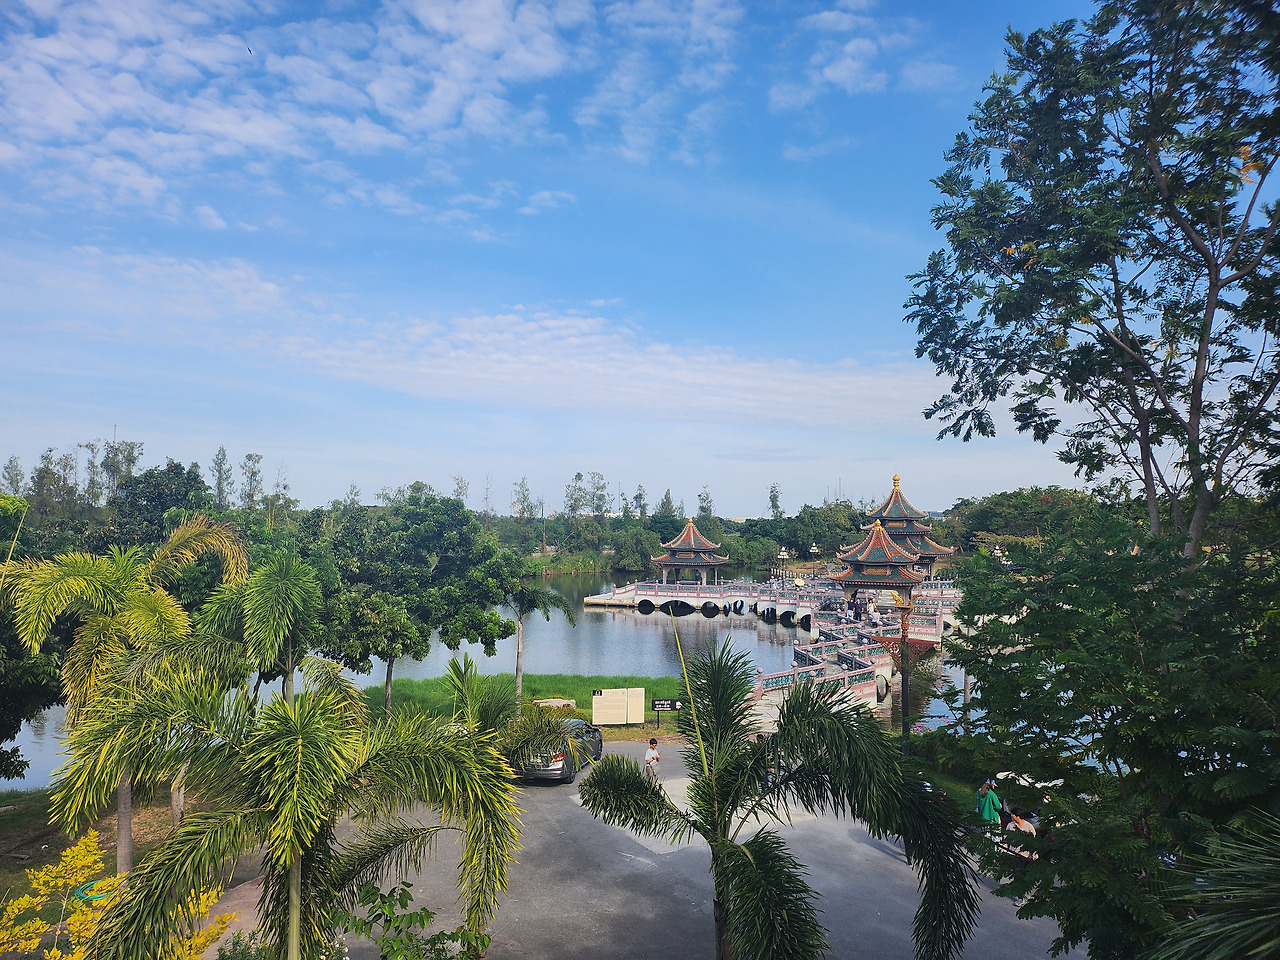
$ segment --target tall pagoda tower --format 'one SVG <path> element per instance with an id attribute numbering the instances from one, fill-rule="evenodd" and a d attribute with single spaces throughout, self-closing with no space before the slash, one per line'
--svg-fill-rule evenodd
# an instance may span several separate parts
<path id="1" fill-rule="evenodd" d="M 707 584 L 709 571 L 714 574 L 719 565 L 728 562 L 729 558 L 715 554 L 720 545 L 712 542 L 699 531 L 691 517 L 679 535 L 668 542 L 662 544 L 665 554 L 650 559 L 661 568 L 663 584 L 668 583 L 668 572 L 675 571 L 677 580 L 681 569 L 690 569 L 699 575 L 703 584 Z"/>
<path id="2" fill-rule="evenodd" d="M 868 532 L 876 525 L 881 525 L 890 539 L 900 548 L 917 556 L 915 570 L 925 575 L 922 579 L 931 578 L 938 558 L 952 555 L 956 549 L 937 544 L 929 536 L 932 530 L 926 513 L 915 508 L 901 492 L 899 475 L 894 474 L 892 494 L 878 507 L 867 515 L 868 524 L 861 528 Z M 844 561 L 847 556 L 843 555 L 839 558 Z"/>

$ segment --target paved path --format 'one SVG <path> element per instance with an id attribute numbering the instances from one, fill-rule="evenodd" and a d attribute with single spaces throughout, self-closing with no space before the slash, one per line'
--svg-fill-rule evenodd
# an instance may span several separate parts
<path id="1" fill-rule="evenodd" d="M 489 959 L 546 958 L 573 960 L 712 958 L 713 950 L 709 856 L 701 843 L 677 848 L 604 825 L 580 806 L 576 785 L 534 784 L 522 789 L 523 849 L 511 870 L 509 890 L 493 923 Z M 824 895 L 819 904 L 835 958 L 912 960 L 910 925 L 918 900 L 916 876 L 894 843 L 874 839 L 852 821 L 817 816 L 780 828 L 796 856 L 810 868 L 809 883 Z M 1057 927 L 1048 920 L 1018 921 L 1012 903 L 986 892 L 979 929 L 962 955 L 971 960 L 1027 960 L 1046 956 Z M 439 922 L 451 927 L 458 922 L 453 883 L 456 847 L 444 844 L 439 858 L 413 880 L 417 901 L 439 910 Z M 664 745 L 663 777 L 678 794 L 683 781 L 679 746 Z M 641 758 L 644 744 L 614 743 L 607 750 Z M 372 960 L 376 955 L 371 944 L 353 944 L 351 960 Z"/>

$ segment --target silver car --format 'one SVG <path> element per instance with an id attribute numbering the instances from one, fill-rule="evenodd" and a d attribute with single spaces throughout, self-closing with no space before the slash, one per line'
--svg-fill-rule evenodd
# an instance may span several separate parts
<path id="1" fill-rule="evenodd" d="M 534 756 L 522 767 L 521 776 L 526 779 L 544 779 L 572 783 L 581 767 L 590 762 L 600 760 L 603 748 L 603 740 L 600 728 L 576 717 L 565 721 L 570 737 L 576 747 L 579 762 L 575 764 L 568 740 L 560 750 L 549 756 Z"/>

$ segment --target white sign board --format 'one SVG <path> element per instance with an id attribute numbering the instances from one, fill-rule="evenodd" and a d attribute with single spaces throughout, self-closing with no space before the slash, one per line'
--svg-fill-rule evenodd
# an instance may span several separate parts
<path id="1" fill-rule="evenodd" d="M 611 725 L 642 724 L 644 720 L 645 688 L 615 688 L 599 690 L 593 694 L 592 702 L 593 724 L 600 726 Z"/>

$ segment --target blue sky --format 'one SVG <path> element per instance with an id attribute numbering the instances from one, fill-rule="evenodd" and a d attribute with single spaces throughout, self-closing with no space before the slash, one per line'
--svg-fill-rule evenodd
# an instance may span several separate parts
<path id="1" fill-rule="evenodd" d="M 1086 3 L 736 2 L 732 0 L 333 3 L 19 0 L 0 11 L 0 460 L 16 453 L 29 468 L 42 449 L 113 434 L 145 442 L 147 463 L 262 452 L 269 477 L 282 467 L 304 504 L 420 479 L 451 490 L 453 474 L 468 478 L 476 506 L 487 474 L 499 505 L 521 475 L 554 507 L 574 470 L 599 470 L 629 493 L 638 483 L 692 502 L 706 483 L 724 515 L 759 515 L 776 480 L 789 510 L 833 494 L 882 497 L 895 470 L 915 503 L 930 508 L 1020 484 L 1072 481 L 1051 451 L 1010 435 L 985 443 L 938 442 L 919 412 L 945 387 L 913 353 L 913 331 L 901 321 L 906 279 L 940 243 L 928 220 L 942 155 L 1002 57 L 1004 32 L 1089 13 Z"/>

